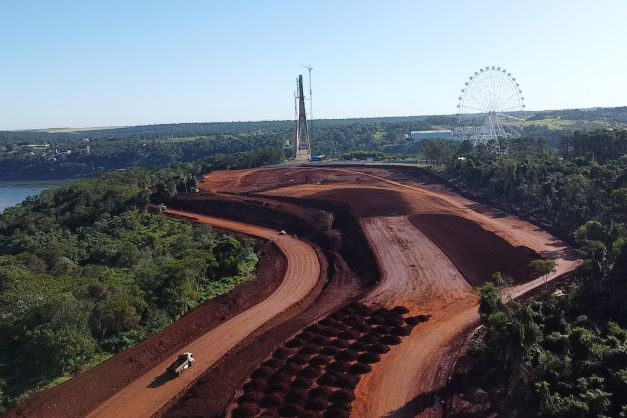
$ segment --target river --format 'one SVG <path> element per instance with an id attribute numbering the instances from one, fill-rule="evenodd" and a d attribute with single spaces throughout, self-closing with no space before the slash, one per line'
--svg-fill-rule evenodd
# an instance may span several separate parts
<path id="1" fill-rule="evenodd" d="M 6 208 L 17 204 L 23 201 L 26 197 L 36 195 L 46 188 L 57 186 L 68 180 L 49 180 L 47 181 L 0 181 L 0 213 Z"/>

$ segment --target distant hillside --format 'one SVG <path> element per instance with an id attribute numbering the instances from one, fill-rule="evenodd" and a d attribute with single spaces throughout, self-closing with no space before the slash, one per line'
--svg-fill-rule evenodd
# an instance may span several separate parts
<path id="1" fill-rule="evenodd" d="M 294 132 L 294 122 L 290 120 L 277 121 L 192 123 L 80 129 L 62 128 L 53 130 L 9 131 L 0 132 L 0 180 L 57 179 L 92 176 L 102 172 L 137 166 L 162 166 L 180 162 L 187 163 L 213 155 L 270 149 L 282 151 L 287 159 L 292 155 L 291 143 Z M 407 135 L 413 130 L 451 129 L 456 127 L 458 118 L 452 115 L 339 119 L 313 120 L 313 153 L 335 158 L 362 158 L 372 156 L 414 157 L 423 151 L 423 144 L 410 140 Z M 523 137 L 537 140 L 557 150 L 562 138 L 578 131 L 627 128 L 627 108 L 620 108 L 524 112 L 520 115 Z"/>

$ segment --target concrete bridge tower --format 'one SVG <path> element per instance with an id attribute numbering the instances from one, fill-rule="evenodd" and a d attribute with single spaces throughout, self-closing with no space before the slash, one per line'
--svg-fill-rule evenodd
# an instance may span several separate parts
<path id="1" fill-rule="evenodd" d="M 305 100 L 303 89 L 303 78 L 300 74 L 297 79 L 297 88 L 295 98 L 296 106 L 296 127 L 294 144 L 295 156 L 295 161 L 309 161 L 311 158 L 311 148 L 310 133 L 306 117 Z"/>

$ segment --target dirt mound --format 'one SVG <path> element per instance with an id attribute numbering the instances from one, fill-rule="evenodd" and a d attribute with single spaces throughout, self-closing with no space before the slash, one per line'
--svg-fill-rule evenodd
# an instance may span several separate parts
<path id="1" fill-rule="evenodd" d="M 478 224 L 462 217 L 451 215 L 424 214 L 410 216 L 410 221 L 418 228 L 447 255 L 471 285 L 480 286 L 491 279 L 492 274 L 498 271 L 511 277 L 517 282 L 529 280 L 531 274 L 529 263 L 534 260 L 541 258 L 539 254 L 526 247 L 515 247 L 497 235 L 484 229 Z"/>
<path id="2" fill-rule="evenodd" d="M 249 404 L 256 404 L 263 416 L 289 415 L 291 410 L 306 410 L 316 412 L 326 412 L 328 416 L 335 416 L 338 408 L 348 414 L 355 399 L 354 390 L 363 376 L 371 372 L 373 364 L 381 360 L 381 355 L 390 351 L 390 347 L 384 343 L 370 344 L 362 340 L 372 337 L 373 341 L 384 340 L 396 345 L 401 339 L 398 335 L 408 335 L 412 328 L 400 326 L 411 317 L 404 317 L 408 310 L 403 307 L 395 307 L 390 310 L 383 308 L 374 310 L 360 304 L 352 304 L 342 309 L 330 314 L 309 326 L 294 337 L 286 339 L 282 347 L 277 348 L 274 353 L 283 353 L 286 346 L 298 352 L 286 359 L 286 366 L 279 368 L 284 363 L 270 357 L 251 373 L 251 381 L 243 386 L 243 393 L 229 409 L 234 413 L 249 408 Z M 346 337 L 354 341 L 350 346 L 346 339 L 336 338 L 321 350 L 324 356 L 313 354 L 323 347 L 309 345 L 307 342 L 345 325 L 341 320 L 363 324 L 363 331 L 348 328 Z M 310 366 L 304 367 L 288 385 L 284 368 L 292 364 L 304 366 L 308 361 Z M 260 391 L 253 391 L 261 386 L 257 381 L 264 376 L 271 385 L 265 389 L 266 396 L 262 396 Z M 392 327 L 374 324 L 366 326 L 366 319 L 378 318 L 380 323 L 393 322 L 399 326 Z M 301 354 L 310 351 L 310 355 Z M 272 370 L 274 364 L 278 369 Z"/>
<path id="3" fill-rule="evenodd" d="M 387 216 L 404 215 L 412 213 L 412 206 L 402 193 L 394 190 L 374 188 L 344 188 L 330 189 L 314 193 L 311 197 L 317 200 L 327 200 L 345 203 L 350 205 L 353 216 Z"/>

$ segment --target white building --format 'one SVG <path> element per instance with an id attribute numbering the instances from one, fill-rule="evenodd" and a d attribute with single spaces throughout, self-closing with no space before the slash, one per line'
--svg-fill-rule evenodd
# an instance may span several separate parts
<path id="1" fill-rule="evenodd" d="M 425 130 L 421 131 L 410 131 L 410 137 L 413 142 L 418 142 L 423 140 L 434 139 L 445 139 L 450 140 L 454 139 L 452 130 Z"/>

